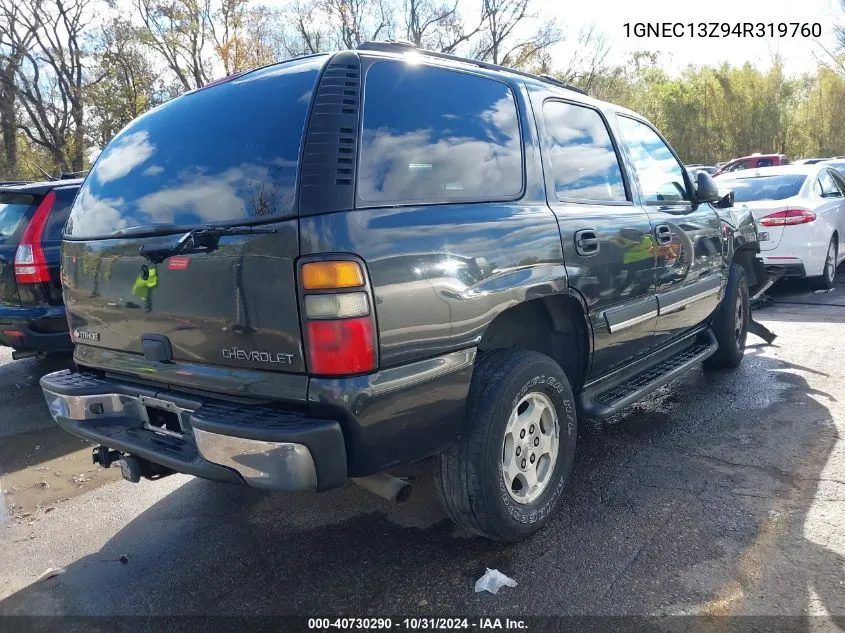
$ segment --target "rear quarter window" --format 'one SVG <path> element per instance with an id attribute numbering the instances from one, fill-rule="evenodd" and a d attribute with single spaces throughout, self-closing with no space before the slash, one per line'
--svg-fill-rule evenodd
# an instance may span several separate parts
<path id="1" fill-rule="evenodd" d="M 320 56 L 269 66 L 181 96 L 149 112 L 130 123 L 102 152 L 78 194 L 67 227 L 67 236 L 75 239 L 98 236 L 105 237 L 120 229 L 142 226 L 171 225 L 185 226 L 252 219 L 289 214 L 293 209 L 299 157 L 306 119 L 319 72 L 328 57 Z"/>
<path id="2" fill-rule="evenodd" d="M 55 196 L 55 201 L 44 230 L 44 239 L 51 241 L 61 241 L 63 236 L 65 225 L 69 215 L 75 197 L 78 191 L 77 187 L 70 188 L 61 188 L 54 190 Z"/>
<path id="3" fill-rule="evenodd" d="M 518 114 L 513 94 L 506 83 L 462 72 L 403 62 L 382 61 L 371 65 L 366 76 L 362 139 L 359 160 L 357 191 L 360 207 L 372 204 L 420 204 L 509 199 L 519 196 L 523 187 L 522 153 Z"/>

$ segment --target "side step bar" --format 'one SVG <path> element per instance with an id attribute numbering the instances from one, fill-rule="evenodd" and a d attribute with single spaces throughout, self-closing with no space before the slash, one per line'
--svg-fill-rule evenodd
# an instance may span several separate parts
<path id="1" fill-rule="evenodd" d="M 708 329 L 701 333 L 691 345 L 668 357 L 652 363 L 637 373 L 611 381 L 605 381 L 586 388 L 579 396 L 582 411 L 589 417 L 606 418 L 611 416 L 666 384 L 716 352 L 718 345 L 712 331 Z"/>

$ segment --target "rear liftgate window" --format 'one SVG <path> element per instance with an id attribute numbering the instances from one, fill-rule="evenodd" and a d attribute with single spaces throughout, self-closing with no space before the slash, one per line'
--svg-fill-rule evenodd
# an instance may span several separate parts
<path id="1" fill-rule="evenodd" d="M 299 154 L 305 122 L 315 84 L 326 57 L 320 56 L 263 68 L 177 98 L 131 122 L 105 149 L 86 180 L 74 204 L 67 227 L 67 236 L 73 239 L 105 237 L 119 230 L 138 226 L 191 225 L 254 219 L 292 213 Z"/>
<path id="2" fill-rule="evenodd" d="M 402 62 L 378 62 L 367 73 L 357 192 L 362 204 L 422 204 L 470 201 L 514 199 L 522 192 L 522 158 L 518 116 L 513 95 L 507 84 L 466 73 Z"/>

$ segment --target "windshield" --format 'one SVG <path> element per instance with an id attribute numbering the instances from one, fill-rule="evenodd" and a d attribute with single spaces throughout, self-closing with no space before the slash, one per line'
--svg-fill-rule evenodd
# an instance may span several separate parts
<path id="1" fill-rule="evenodd" d="M 806 175 L 800 174 L 784 174 L 780 175 L 764 176 L 736 179 L 718 179 L 719 190 L 734 190 L 735 202 L 746 202 L 772 200 L 783 200 L 797 195 L 806 179 Z"/>
<path id="2" fill-rule="evenodd" d="M 17 241 L 19 235 L 22 230 L 31 211 L 35 205 L 35 196 L 30 194 L 2 193 L 0 197 L 0 244 Z"/>
<path id="3" fill-rule="evenodd" d="M 269 66 L 184 95 L 134 120 L 104 149 L 76 198 L 66 229 L 67 238 L 106 237 L 122 229 L 166 225 L 190 226 L 284 215 L 293 209 L 299 154 L 312 93 L 325 57 L 320 56 Z"/>

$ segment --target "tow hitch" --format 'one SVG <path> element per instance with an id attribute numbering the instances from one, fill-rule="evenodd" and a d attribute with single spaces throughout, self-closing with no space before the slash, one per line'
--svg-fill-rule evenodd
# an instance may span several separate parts
<path id="1" fill-rule="evenodd" d="M 141 477 L 151 480 L 156 480 L 174 473 L 172 470 L 144 459 L 102 446 L 93 449 L 92 462 L 106 468 L 110 468 L 113 463 L 118 462 L 122 477 L 129 482 L 138 483 Z"/>

